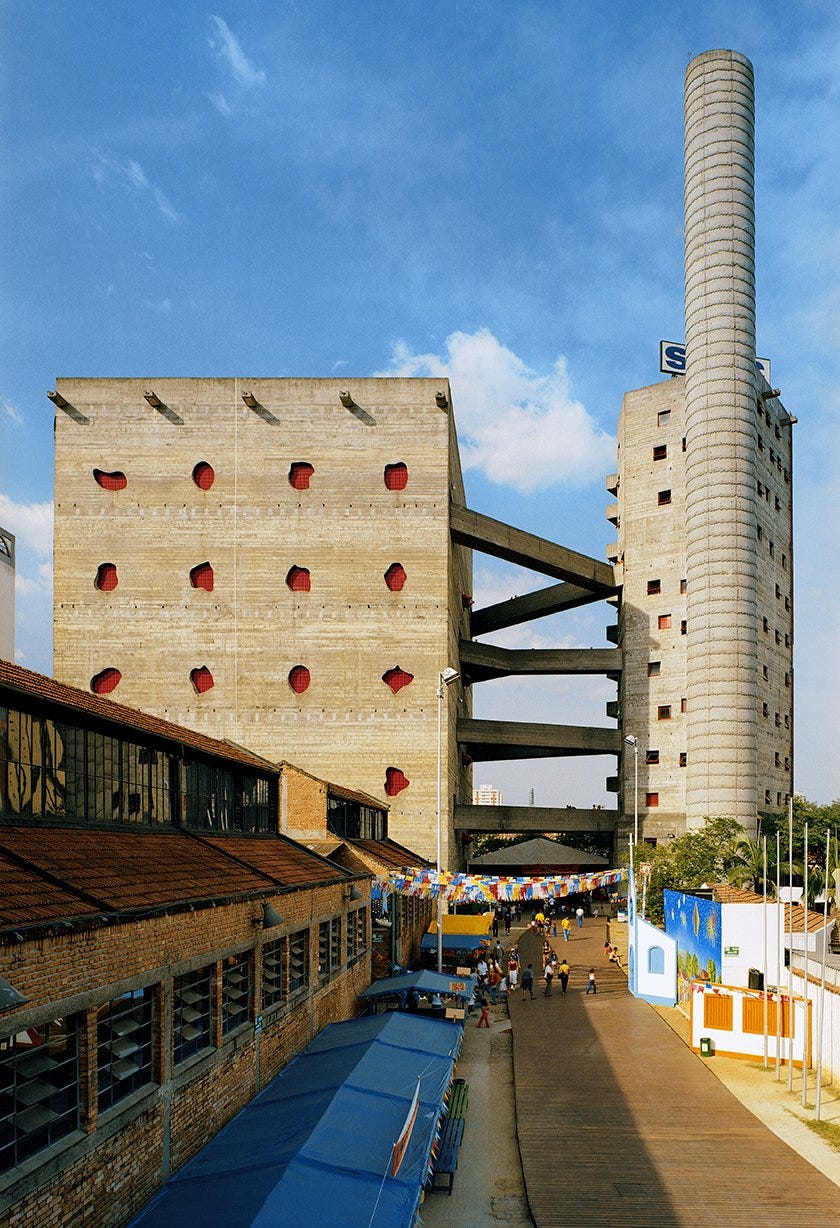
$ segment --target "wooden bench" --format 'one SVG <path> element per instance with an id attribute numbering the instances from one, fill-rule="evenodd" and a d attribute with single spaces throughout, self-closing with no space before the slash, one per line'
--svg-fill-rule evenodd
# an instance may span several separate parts
<path id="1" fill-rule="evenodd" d="M 451 1086 L 449 1099 L 447 1105 L 447 1117 L 451 1119 L 456 1118 L 465 1118 L 469 1099 L 469 1085 L 464 1079 L 455 1079 Z"/>
<path id="2" fill-rule="evenodd" d="M 431 1179 L 430 1192 L 444 1187 L 436 1185 L 438 1175 L 448 1176 L 448 1195 L 452 1193 L 454 1178 L 458 1163 L 458 1154 L 462 1142 L 465 1121 L 463 1117 L 445 1117 L 443 1123 L 441 1137 Z"/>

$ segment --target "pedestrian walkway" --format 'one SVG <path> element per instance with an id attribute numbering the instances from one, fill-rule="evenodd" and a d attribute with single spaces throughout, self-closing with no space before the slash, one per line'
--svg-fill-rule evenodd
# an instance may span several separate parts
<path id="1" fill-rule="evenodd" d="M 574 926 L 569 944 L 551 937 L 552 947 L 572 965 L 568 994 L 522 1000 L 521 994 L 511 995 L 509 1006 L 514 1040 L 514 1075 L 520 1152 L 530 1208 L 537 1228 L 579 1224 L 592 1228 L 620 1225 L 648 1228 L 789 1226 L 835 1222 L 838 1203 L 838 1187 L 769 1131 L 698 1060 L 652 1008 L 628 994 L 625 974 L 604 958 L 604 921 L 587 920 L 582 931 Z M 542 938 L 526 933 L 518 944 L 522 961 L 541 971 Z M 584 994 L 591 965 L 597 972 L 598 995 Z"/>

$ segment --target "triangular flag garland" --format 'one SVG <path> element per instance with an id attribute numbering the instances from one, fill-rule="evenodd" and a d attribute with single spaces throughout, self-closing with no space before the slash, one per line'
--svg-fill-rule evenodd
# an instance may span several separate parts
<path id="1" fill-rule="evenodd" d="M 442 898 L 452 902 L 497 902 L 547 899 L 581 893 L 621 882 L 628 876 L 625 868 L 582 874 L 560 875 L 541 877 L 507 877 L 481 876 L 415 868 L 407 868 L 400 871 L 393 871 L 386 877 L 375 877 L 372 887 L 372 897 L 377 900 L 390 893 L 423 898 Z"/>

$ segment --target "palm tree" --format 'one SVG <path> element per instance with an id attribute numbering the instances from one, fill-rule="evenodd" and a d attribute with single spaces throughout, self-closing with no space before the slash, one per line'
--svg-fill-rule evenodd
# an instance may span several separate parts
<path id="1" fill-rule="evenodd" d="M 758 838 L 754 839 L 745 835 L 735 843 L 727 873 L 728 881 L 734 885 L 750 889 L 759 893 L 763 893 L 764 871 L 764 842 Z M 775 843 L 767 843 L 767 895 L 775 895 L 776 854 Z M 787 866 L 783 864 L 785 871 Z"/>

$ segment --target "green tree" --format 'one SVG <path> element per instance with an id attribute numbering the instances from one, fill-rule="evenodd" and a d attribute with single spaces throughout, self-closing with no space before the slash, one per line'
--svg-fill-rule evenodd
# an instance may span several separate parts
<path id="1" fill-rule="evenodd" d="M 654 846 L 640 844 L 635 847 L 634 866 L 636 876 L 637 898 L 641 901 L 643 865 L 649 867 L 647 889 L 646 914 L 654 923 L 661 924 L 664 916 L 663 893 L 665 889 L 688 891 L 725 880 L 736 855 L 735 851 L 739 840 L 746 838 L 746 833 L 735 820 L 724 817 L 708 818 L 702 830 L 689 832 L 666 844 Z"/>

